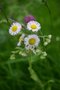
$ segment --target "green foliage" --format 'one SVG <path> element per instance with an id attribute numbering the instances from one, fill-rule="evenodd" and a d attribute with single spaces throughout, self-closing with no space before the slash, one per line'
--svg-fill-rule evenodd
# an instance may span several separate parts
<path id="1" fill-rule="evenodd" d="M 0 0 L 0 90 L 60 90 L 60 39 L 57 40 L 56 37 L 60 37 L 60 0 L 4 0 Z M 17 38 L 15 37 L 11 37 L 8 32 L 9 26 L 10 28 L 11 19 L 18 21 L 22 23 L 23 21 L 24 16 L 31 14 L 36 17 L 36 18 L 41 24 L 42 28 L 42 32 L 47 35 L 48 34 L 52 34 L 52 42 L 49 46 L 48 45 L 46 50 L 48 54 L 47 58 L 44 60 L 40 59 L 39 55 L 32 58 L 29 55 L 29 58 L 20 56 L 17 56 L 17 58 L 16 60 L 13 53 L 13 56 L 11 56 L 12 60 L 10 60 L 11 51 L 13 51 L 17 43 Z M 30 62 L 29 64 L 28 59 L 33 59 L 32 66 L 30 66 Z"/>

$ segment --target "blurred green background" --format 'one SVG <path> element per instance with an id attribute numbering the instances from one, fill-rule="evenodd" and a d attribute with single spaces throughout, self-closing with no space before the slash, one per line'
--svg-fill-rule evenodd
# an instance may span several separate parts
<path id="1" fill-rule="evenodd" d="M 60 90 L 60 0 L 0 0 L 0 90 L 56 90 Z M 45 86 L 43 89 L 41 89 L 41 88 L 38 83 L 31 79 L 30 74 L 28 70 L 28 62 L 26 62 L 25 58 L 21 57 L 18 57 L 17 60 L 13 61 L 10 62 L 9 58 L 11 54 L 11 51 L 14 50 L 15 47 L 17 42 L 17 38 L 11 37 L 8 32 L 10 26 L 9 25 L 6 20 L 8 18 L 12 18 L 17 21 L 22 23 L 24 18 L 27 15 L 31 15 L 35 16 L 37 21 L 41 23 L 42 28 L 42 32 L 45 34 L 52 34 L 52 41 L 50 45 L 46 48 L 46 50 L 48 54 L 48 56 L 46 60 L 40 60 L 39 57 L 37 58 L 36 62 L 33 63 L 33 69 L 36 73 L 39 78 Z M 5 63 L 8 61 L 9 61 L 9 63 Z"/>

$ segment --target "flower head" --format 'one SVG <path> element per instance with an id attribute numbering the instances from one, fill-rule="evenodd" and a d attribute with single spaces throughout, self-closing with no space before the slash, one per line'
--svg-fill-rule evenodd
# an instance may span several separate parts
<path id="1" fill-rule="evenodd" d="M 27 29 L 29 30 L 33 30 L 31 31 L 36 32 L 40 29 L 41 29 L 40 23 L 39 23 L 36 21 L 31 21 L 27 23 Z"/>
<path id="2" fill-rule="evenodd" d="M 24 42 L 26 49 L 29 49 L 37 47 L 40 41 L 39 37 L 37 35 L 33 34 L 32 35 L 28 35 L 24 40 Z"/>
<path id="3" fill-rule="evenodd" d="M 36 19 L 31 15 L 27 16 L 24 18 L 24 20 L 27 24 L 30 20 L 31 21 Z"/>
<path id="4" fill-rule="evenodd" d="M 31 15 L 27 16 L 24 18 L 24 20 L 26 24 L 24 25 L 22 22 L 22 26 L 20 23 L 16 22 L 14 22 L 11 26 L 9 30 L 9 33 L 13 36 L 18 34 L 19 32 L 20 34 L 20 36 L 17 44 L 16 51 L 13 51 L 11 57 L 9 58 L 14 59 L 15 59 L 15 54 L 19 53 L 17 54 L 24 56 L 28 56 L 32 54 L 38 55 L 41 59 L 45 59 L 47 55 L 48 54 L 44 51 L 42 50 L 45 48 L 41 48 L 44 46 L 42 45 L 47 46 L 51 41 L 52 35 L 51 34 L 49 35 L 43 35 L 42 32 L 39 32 L 39 34 L 35 32 L 38 32 L 41 28 L 41 27 L 40 23 L 36 21 L 34 17 Z M 42 42 L 40 46 L 39 48 L 38 46 L 40 42 L 40 37 Z M 57 42 L 59 38 L 56 38 Z M 23 31 L 20 30 L 23 29 Z M 34 33 L 36 34 L 31 34 Z M 27 28 L 27 32 L 26 30 Z"/>
<path id="5" fill-rule="evenodd" d="M 20 32 L 22 28 L 21 24 L 20 24 L 16 22 L 12 24 L 9 30 L 9 33 L 14 36 L 15 35 L 16 35 Z"/>

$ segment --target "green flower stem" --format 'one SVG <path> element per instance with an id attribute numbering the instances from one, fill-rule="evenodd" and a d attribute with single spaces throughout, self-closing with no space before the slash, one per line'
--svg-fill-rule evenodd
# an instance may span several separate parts
<path id="1" fill-rule="evenodd" d="M 44 36 L 41 30 L 40 32 L 41 36 L 38 37 Z M 43 39 L 43 43 L 45 41 L 44 37 L 42 37 Z"/>
<path id="2" fill-rule="evenodd" d="M 42 90 L 44 90 L 44 86 L 42 82 L 39 78 L 35 71 L 33 70 L 32 65 L 32 61 L 31 63 L 32 59 L 32 55 L 30 60 L 28 60 L 29 64 L 28 70 L 29 70 L 31 77 L 34 81 L 38 83 L 41 89 Z"/>
<path id="3" fill-rule="evenodd" d="M 54 83 L 54 80 L 49 80 L 43 85 L 45 86 L 50 83 Z"/>
<path id="4" fill-rule="evenodd" d="M 49 36 L 47 36 L 40 36 L 38 37 L 45 38 Z"/>
<path id="5" fill-rule="evenodd" d="M 10 74 L 13 75 L 13 71 L 12 70 L 11 65 L 12 64 L 8 63 L 8 66 Z"/>
<path id="6" fill-rule="evenodd" d="M 50 16 L 51 27 L 53 28 L 53 24 L 51 11 L 48 5 L 48 1 L 47 3 L 48 0 L 42 0 L 42 1 L 47 9 L 48 9 L 48 12 Z"/>
<path id="7" fill-rule="evenodd" d="M 9 20 L 5 12 L 3 10 L 1 11 L 5 18 L 8 24 L 9 25 L 10 25 Z"/>
<path id="8" fill-rule="evenodd" d="M 6 20 L 5 22 L 10 26 L 10 18 L 8 18 L 4 9 L 5 8 L 0 8 L 1 13 L 2 13 Z M 11 19 L 11 21 L 12 21 L 12 20 Z"/>

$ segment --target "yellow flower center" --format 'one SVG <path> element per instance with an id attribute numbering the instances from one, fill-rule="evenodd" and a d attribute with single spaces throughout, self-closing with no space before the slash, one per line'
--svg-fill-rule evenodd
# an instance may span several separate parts
<path id="1" fill-rule="evenodd" d="M 36 41 L 34 38 L 30 38 L 32 39 L 29 39 L 29 44 L 34 45 Z"/>
<path id="2" fill-rule="evenodd" d="M 34 24 L 32 24 L 31 27 L 32 29 L 36 29 L 38 27 Z"/>
<path id="3" fill-rule="evenodd" d="M 17 31 L 17 26 L 13 26 L 12 29 L 13 32 Z"/>

